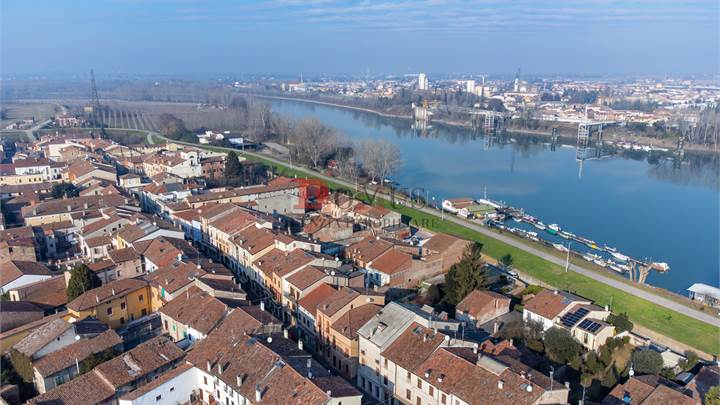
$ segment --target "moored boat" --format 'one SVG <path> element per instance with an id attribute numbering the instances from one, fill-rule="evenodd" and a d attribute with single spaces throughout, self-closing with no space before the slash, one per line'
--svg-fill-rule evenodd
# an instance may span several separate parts
<path id="1" fill-rule="evenodd" d="M 554 235 L 557 234 L 561 230 L 558 224 L 549 224 L 547 228 L 547 232 Z"/>
<path id="2" fill-rule="evenodd" d="M 546 228 L 545 223 L 544 225 L 541 221 L 537 221 L 539 222 L 534 223 L 534 225 L 537 229 L 541 230 L 545 230 Z"/>
<path id="3" fill-rule="evenodd" d="M 611 256 L 615 259 L 622 262 L 627 262 L 629 259 L 629 257 L 617 252 L 611 252 Z"/>
<path id="4" fill-rule="evenodd" d="M 568 248 L 561 244 L 555 243 L 553 243 L 553 247 L 558 250 L 563 252 L 567 252 L 568 250 Z"/>

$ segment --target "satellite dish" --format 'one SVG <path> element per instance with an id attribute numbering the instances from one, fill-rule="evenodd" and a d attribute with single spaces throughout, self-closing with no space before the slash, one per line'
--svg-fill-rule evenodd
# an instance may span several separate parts
<path id="1" fill-rule="evenodd" d="M 266 341 L 268 342 L 266 343 L 272 343 L 272 337 L 268 337 Z"/>

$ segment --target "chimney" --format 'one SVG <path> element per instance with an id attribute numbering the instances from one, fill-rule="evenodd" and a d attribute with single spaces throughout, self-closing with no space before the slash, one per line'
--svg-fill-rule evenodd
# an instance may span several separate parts
<path id="1" fill-rule="evenodd" d="M 99 298 L 96 294 L 95 298 L 96 296 L 96 302 L 99 303 L 100 301 L 99 302 Z"/>
<path id="2" fill-rule="evenodd" d="M 427 342 L 428 338 L 427 334 L 424 334 L 423 337 L 423 342 Z"/>
<path id="3" fill-rule="evenodd" d="M 112 296 L 115 296 L 116 294 L 115 290 L 113 289 L 115 288 L 111 288 L 111 292 Z"/>
<path id="4" fill-rule="evenodd" d="M 261 311 L 265 311 L 265 305 L 264 301 L 261 301 L 260 304 L 260 309 Z"/>
<path id="5" fill-rule="evenodd" d="M 85 209 L 88 209 L 88 205 L 86 201 L 83 205 L 84 210 Z"/>
<path id="6" fill-rule="evenodd" d="M 68 212 L 71 212 L 72 208 L 70 205 L 67 205 L 66 207 Z"/>
<path id="7" fill-rule="evenodd" d="M 242 385 L 244 380 L 244 376 L 242 375 L 237 375 L 236 378 L 236 384 L 238 387 Z"/>
<path id="8" fill-rule="evenodd" d="M 210 361 L 208 360 L 206 364 L 207 371 L 210 372 L 212 368 L 212 365 Z"/>
<path id="9" fill-rule="evenodd" d="M 260 384 L 256 384 L 255 389 L 255 402 L 259 403 L 260 402 L 261 402 L 262 397 L 262 393 L 260 388 Z"/>
<path id="10" fill-rule="evenodd" d="M 553 291 L 554 295 L 558 295 L 558 291 L 556 290 Z"/>
<path id="11" fill-rule="evenodd" d="M 474 343 L 473 346 L 473 352 L 474 354 L 478 354 L 478 350 L 479 346 L 477 343 Z"/>
<path id="12" fill-rule="evenodd" d="M 497 334 L 499 330 L 499 324 L 496 320 L 496 322 L 494 322 L 493 327 L 494 334 Z"/>
<path id="13" fill-rule="evenodd" d="M 223 370 L 224 368 L 222 363 L 219 363 L 218 366 L 218 374 L 222 374 L 224 370 Z"/>
<path id="14" fill-rule="evenodd" d="M 299 350 L 303 350 L 303 342 L 300 338 L 300 340 L 298 340 L 298 348 Z"/>
<path id="15" fill-rule="evenodd" d="M 332 398 L 332 392 L 331 390 L 327 390 L 326 393 L 326 395 L 330 398 Z"/>
<path id="16" fill-rule="evenodd" d="M 286 339 L 290 338 L 289 337 L 288 329 L 284 328 L 283 331 L 283 337 Z"/>
<path id="17" fill-rule="evenodd" d="M 504 381 L 502 380 L 498 380 L 497 387 L 498 385 L 498 389 L 502 390 L 504 386 Z"/>

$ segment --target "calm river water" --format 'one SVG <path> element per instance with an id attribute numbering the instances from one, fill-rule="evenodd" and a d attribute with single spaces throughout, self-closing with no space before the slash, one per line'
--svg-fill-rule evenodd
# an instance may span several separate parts
<path id="1" fill-rule="evenodd" d="M 334 127 L 350 139 L 383 138 L 397 145 L 403 154 L 403 167 L 392 177 L 404 187 L 423 187 L 438 199 L 453 197 L 482 197 L 486 189 L 488 198 L 503 201 L 515 207 L 521 207 L 547 224 L 556 223 L 568 231 L 616 248 L 628 256 L 667 262 L 672 270 L 665 274 L 651 273 L 647 282 L 683 294 L 692 283 L 701 282 L 720 287 L 720 179 L 718 175 L 719 160 L 717 156 L 687 156 L 680 165 L 669 158 L 641 153 L 615 155 L 583 162 L 581 174 L 574 147 L 551 148 L 545 139 L 518 135 L 497 139 L 490 146 L 485 137 L 468 130 L 435 125 L 424 133 L 413 130 L 409 120 L 386 119 L 369 113 L 296 101 L 271 100 L 274 112 L 297 118 L 313 116 Z"/>

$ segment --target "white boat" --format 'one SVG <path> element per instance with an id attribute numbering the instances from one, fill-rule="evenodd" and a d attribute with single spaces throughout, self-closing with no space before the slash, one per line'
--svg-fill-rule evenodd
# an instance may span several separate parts
<path id="1" fill-rule="evenodd" d="M 575 235 L 569 232 L 565 231 L 561 231 L 560 230 L 559 235 L 565 239 L 571 239 L 575 238 Z"/>
<path id="2" fill-rule="evenodd" d="M 594 263 L 602 267 L 606 267 L 607 266 L 607 262 L 606 262 L 602 259 L 594 259 L 593 262 Z"/>
<path id="3" fill-rule="evenodd" d="M 625 270 L 616 264 L 612 263 L 609 262 L 609 268 L 619 273 L 624 273 L 625 271 Z"/>
<path id="4" fill-rule="evenodd" d="M 532 239 L 532 237 L 537 238 L 538 234 L 535 232 L 529 231 L 531 232 L 527 232 L 527 235 L 531 237 Z"/>
<path id="5" fill-rule="evenodd" d="M 513 221 L 520 223 L 518 222 L 522 222 L 522 219 L 520 218 L 512 216 L 514 217 L 512 217 Z"/>
<path id="6" fill-rule="evenodd" d="M 623 262 L 627 262 L 629 259 L 629 257 L 617 252 L 611 252 L 611 256 L 617 260 Z"/>
<path id="7" fill-rule="evenodd" d="M 548 230 L 556 233 L 561 231 L 561 229 L 559 225 L 557 224 L 551 224 L 548 226 Z"/>
<path id="8" fill-rule="evenodd" d="M 545 230 L 546 228 L 545 224 L 544 224 L 540 221 L 533 224 L 537 229 L 541 230 Z"/>
<path id="9" fill-rule="evenodd" d="M 568 250 L 568 248 L 561 244 L 555 243 L 553 243 L 553 247 L 558 250 L 563 252 L 567 252 Z"/>
<path id="10" fill-rule="evenodd" d="M 651 267 L 661 272 L 665 272 L 670 270 L 670 267 L 667 263 L 663 262 L 653 262 L 651 265 Z"/>
<path id="11" fill-rule="evenodd" d="M 589 254 L 586 254 L 582 255 L 582 258 L 587 261 L 592 262 L 593 262 L 594 258 Z"/>
<path id="12" fill-rule="evenodd" d="M 610 247 L 606 245 L 604 245 L 604 249 L 608 251 L 609 252 L 617 252 L 617 249 L 612 247 Z"/>

